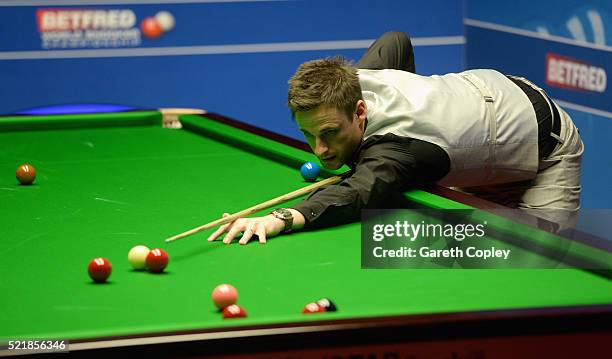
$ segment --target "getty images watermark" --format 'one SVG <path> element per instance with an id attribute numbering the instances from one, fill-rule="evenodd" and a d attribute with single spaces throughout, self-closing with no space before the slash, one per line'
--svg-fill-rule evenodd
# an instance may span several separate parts
<path id="1" fill-rule="evenodd" d="M 612 269 L 611 251 L 593 245 L 592 236 L 586 242 L 572 230 L 572 236 L 566 236 L 571 232 L 559 233 L 559 226 L 531 217 L 526 217 L 516 211 L 495 214 L 474 209 L 462 210 L 403 210 L 363 210 L 361 238 L 361 248 L 362 268 L 370 269 L 383 268 L 569 268 L 576 267 L 594 269 Z"/>
<path id="2" fill-rule="evenodd" d="M 454 239 L 456 241 L 462 241 L 466 239 L 481 238 L 485 236 L 486 221 L 479 224 L 430 224 L 423 222 L 415 224 L 407 220 L 401 221 L 397 220 L 394 224 L 375 224 L 372 229 L 373 233 L 372 239 L 377 242 L 380 242 L 387 238 L 404 238 L 412 242 L 418 239 L 429 239 L 445 237 Z M 486 261 L 489 258 L 499 258 L 508 259 L 511 249 L 497 249 L 493 246 L 486 249 L 481 249 L 476 246 L 469 246 L 464 249 L 458 247 L 454 247 L 442 249 L 434 249 L 424 245 L 417 248 L 413 248 L 406 246 L 396 249 L 386 249 L 381 246 L 373 248 L 373 255 L 378 258 L 389 257 L 395 258 L 400 257 L 415 258 L 419 257 L 426 258 L 461 258 L 465 257 L 474 258 L 481 258 Z"/>

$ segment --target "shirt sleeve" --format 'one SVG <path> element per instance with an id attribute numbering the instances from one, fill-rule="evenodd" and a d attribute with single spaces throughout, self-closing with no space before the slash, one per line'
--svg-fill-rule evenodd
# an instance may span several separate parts
<path id="1" fill-rule="evenodd" d="M 351 175 L 338 184 L 320 188 L 304 200 L 291 207 L 303 214 L 306 220 L 304 229 L 309 230 L 356 221 L 360 219 L 362 209 L 371 208 L 389 208 L 388 201 L 390 196 L 404 191 L 413 186 L 435 183 L 441 179 L 450 171 L 450 159 L 444 150 L 438 146 L 427 142 L 409 138 L 403 138 L 393 135 L 385 135 L 372 141 L 361 149 L 359 155 L 357 163 Z"/>

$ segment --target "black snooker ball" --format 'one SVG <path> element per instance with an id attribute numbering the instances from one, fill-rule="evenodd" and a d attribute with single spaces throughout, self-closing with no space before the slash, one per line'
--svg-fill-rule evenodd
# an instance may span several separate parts
<path id="1" fill-rule="evenodd" d="M 330 299 L 326 298 L 322 298 L 315 302 L 321 306 L 321 307 L 325 308 L 327 312 L 333 312 L 337 311 L 337 307 L 336 306 Z"/>

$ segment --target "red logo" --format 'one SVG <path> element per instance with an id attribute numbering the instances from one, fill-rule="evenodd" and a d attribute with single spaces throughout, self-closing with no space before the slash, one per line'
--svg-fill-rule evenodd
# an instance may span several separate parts
<path id="1" fill-rule="evenodd" d="M 160 11 L 153 17 L 148 17 L 143 20 L 140 25 L 141 30 L 144 36 L 150 39 L 155 39 L 160 37 L 164 33 L 169 31 L 173 29 L 175 24 L 175 20 L 173 16 L 170 12 L 164 11 Z"/>
<path id="2" fill-rule="evenodd" d="M 578 60 L 572 58 L 551 53 L 547 53 L 546 60 L 546 82 L 549 86 L 558 87 L 570 90 L 597 92 L 605 92 L 607 85 L 607 74 L 604 68 L 600 67 Z"/>

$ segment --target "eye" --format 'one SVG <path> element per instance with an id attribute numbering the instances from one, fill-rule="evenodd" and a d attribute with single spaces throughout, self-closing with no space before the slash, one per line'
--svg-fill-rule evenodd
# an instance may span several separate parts
<path id="1" fill-rule="evenodd" d="M 325 130 L 321 135 L 323 137 L 329 137 L 334 135 L 338 132 L 337 131 L 336 129 Z"/>

